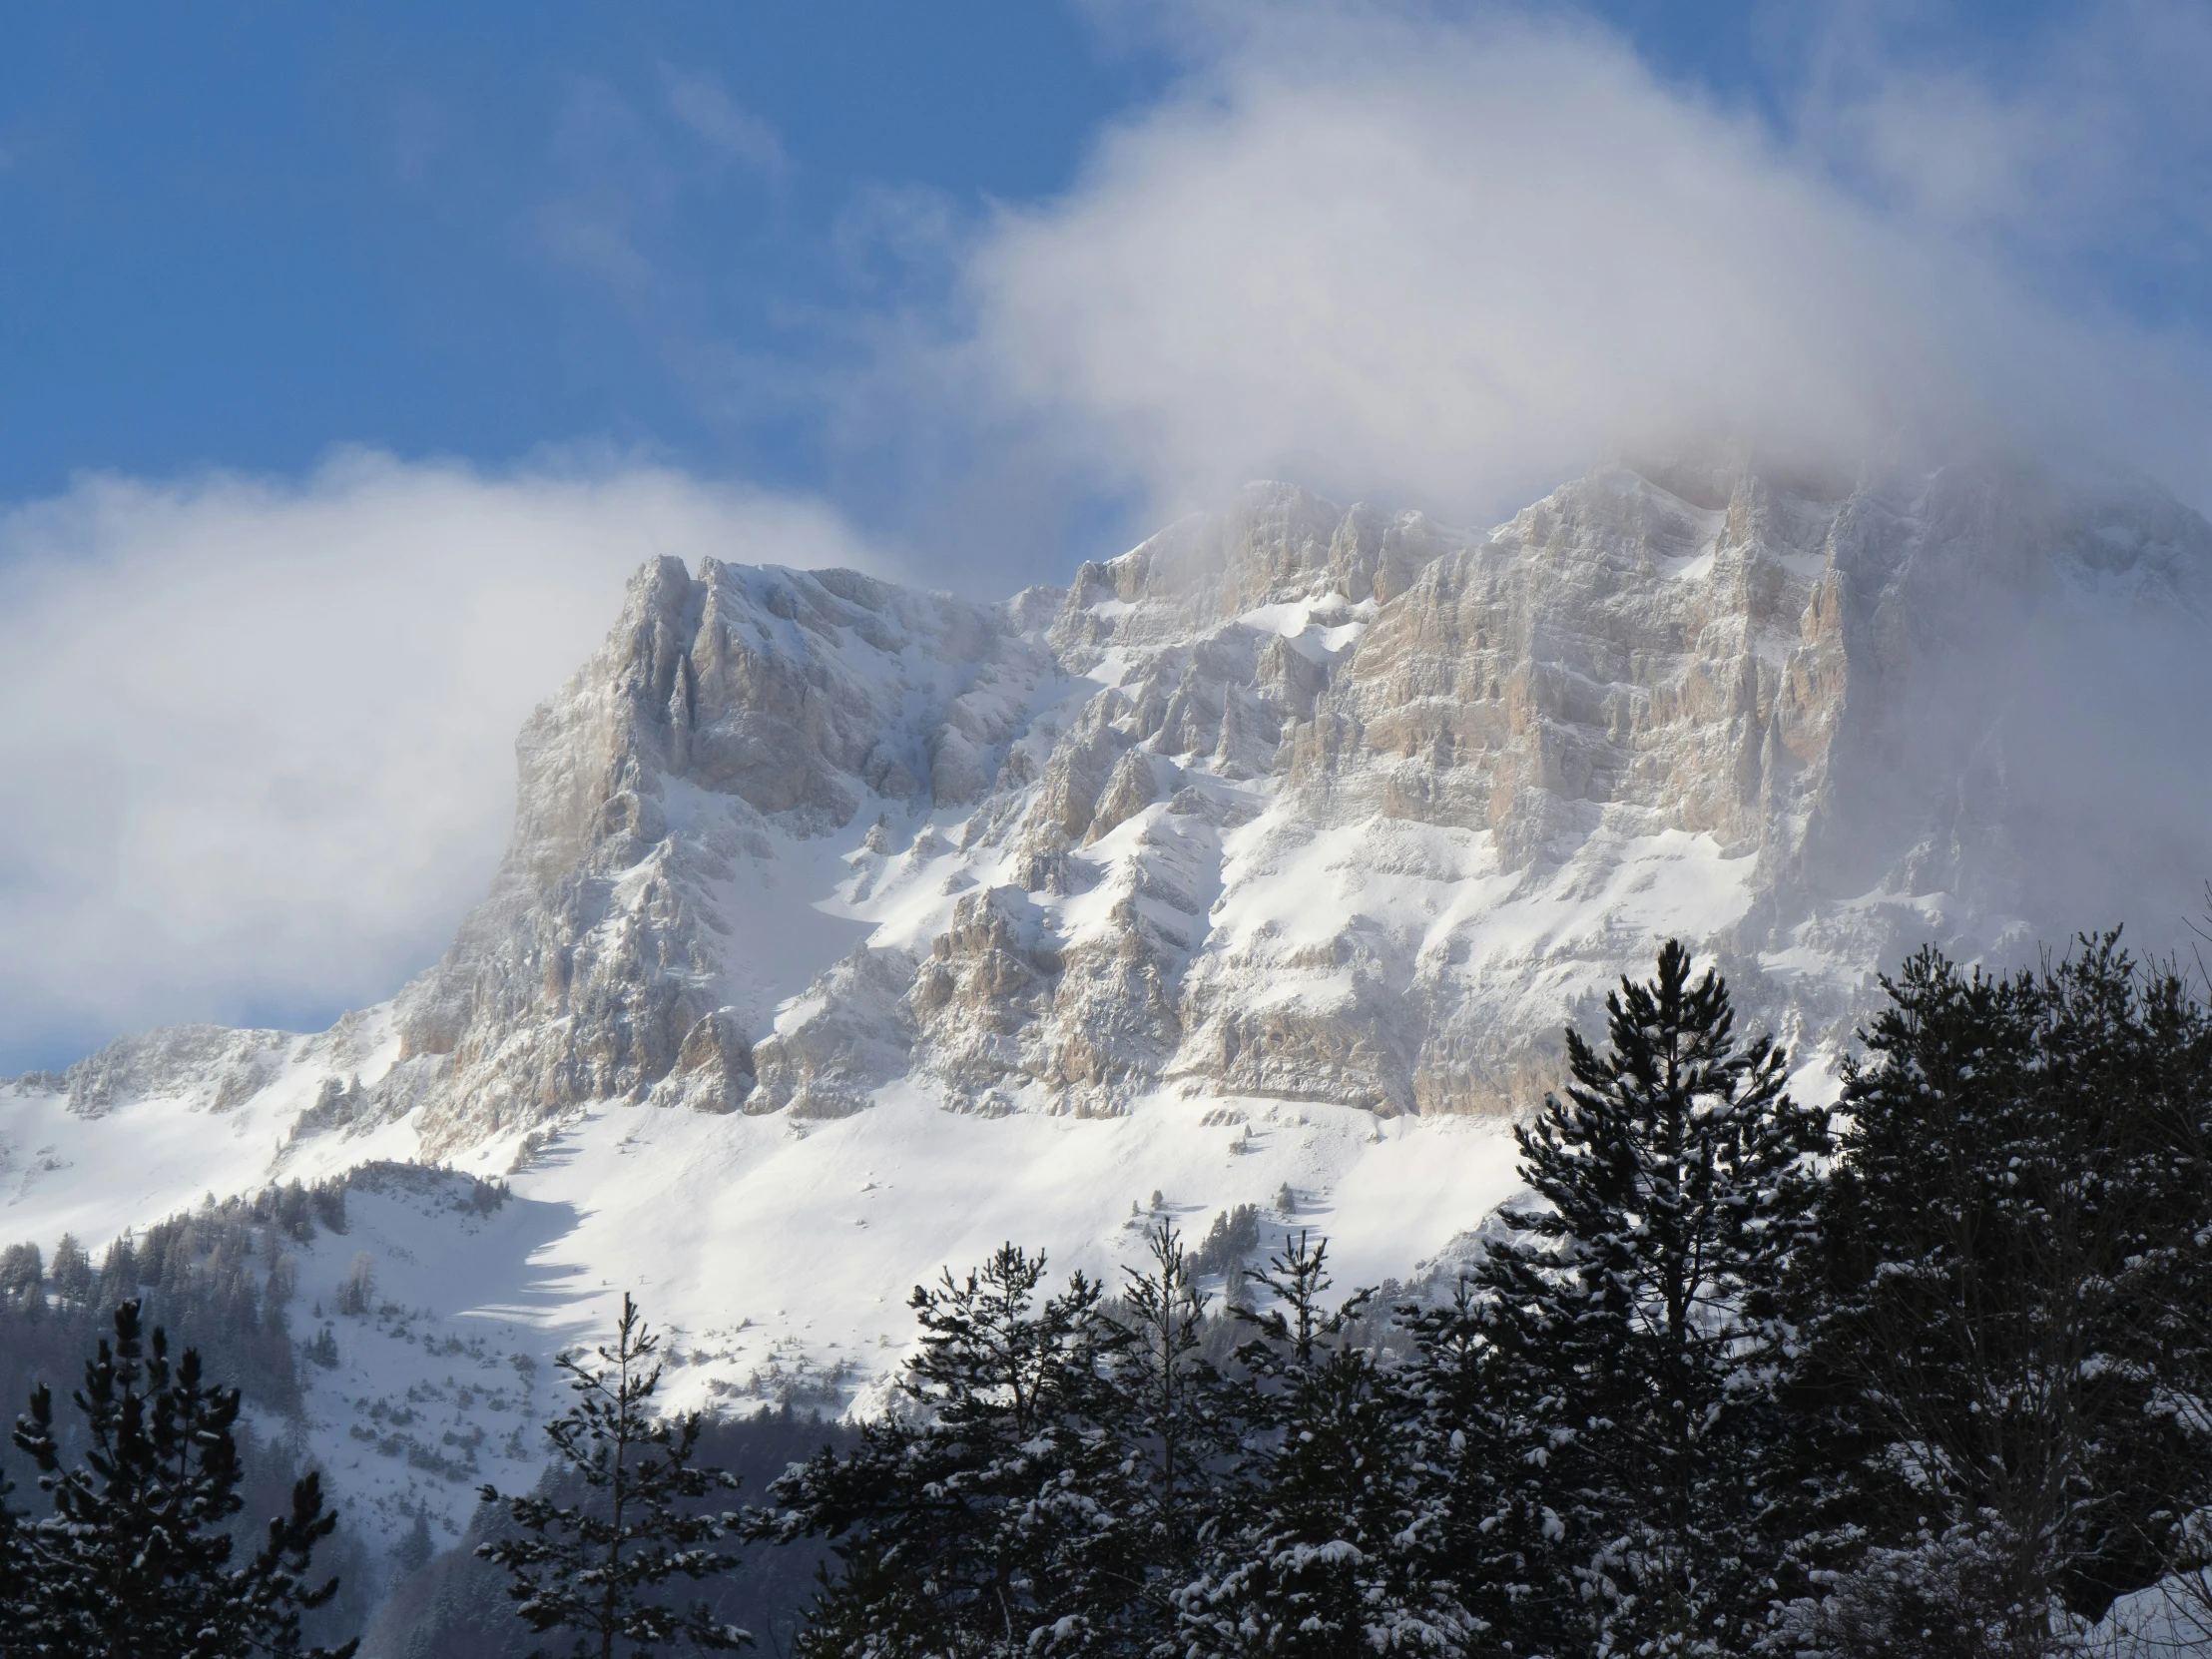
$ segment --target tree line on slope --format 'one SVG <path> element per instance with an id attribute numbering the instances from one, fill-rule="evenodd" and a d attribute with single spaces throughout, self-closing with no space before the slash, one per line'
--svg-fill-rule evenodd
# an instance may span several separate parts
<path id="1" fill-rule="evenodd" d="M 621 1623 L 670 1579 L 722 1570 L 708 1541 L 828 1539 L 834 1549 L 793 1651 L 808 1656 L 1441 1656 L 1788 1655 L 1795 1659 L 2034 1659 L 2075 1650 L 2119 1597 L 2158 1584 L 2203 1586 L 2212 1480 L 2212 1022 L 2174 970 L 2138 967 L 2109 935 L 2035 971 L 1985 976 L 1924 950 L 1896 976 L 1834 1111 L 1793 1101 L 1775 1045 L 1737 1037 L 1726 987 L 1670 942 L 1653 977 L 1610 996 L 1602 1051 L 1568 1033 L 1570 1084 L 1515 1134 L 1529 1191 L 1447 1298 L 1388 1306 L 1333 1294 L 1325 1241 L 1299 1233 L 1251 1280 L 1252 1304 L 1216 1309 L 1171 1227 L 1114 1291 L 1009 1244 L 972 1272 L 914 1292 L 921 1339 L 895 1408 L 772 1481 L 767 1507 L 718 1511 L 681 1421 L 629 1450 L 653 1465 L 688 1529 L 615 1531 L 590 1503 L 514 1505 L 524 1542 L 485 1545 L 535 1629 L 570 1632 L 578 1655 L 656 1652 L 684 1615 Z M 575 1384 L 599 1393 L 555 1446 L 603 1497 L 623 1456 L 614 1418 L 643 1403 L 627 1331 Z M 695 1630 L 711 1648 L 740 1638 L 702 1613 Z"/>
<path id="2" fill-rule="evenodd" d="M 1165 1225 L 1115 1292 L 1009 1244 L 974 1271 L 914 1292 L 922 1336 L 895 1408 L 773 1479 L 765 1507 L 737 1508 L 692 1419 L 656 1416 L 653 1340 L 629 1307 L 612 1347 L 564 1362 L 576 1402 L 548 1431 L 567 1479 L 499 1502 L 507 1525 L 479 1551 L 508 1576 L 522 1622 L 603 1659 L 748 1640 L 686 1586 L 728 1575 L 742 1540 L 831 1545 L 794 1652 L 805 1655 L 930 1656 L 1790 1655 L 1795 1659 L 2038 1659 L 2072 1650 L 2120 1596 L 2157 1584 L 2205 1584 L 2212 1434 L 2212 1020 L 2172 969 L 2140 968 L 2107 936 L 2037 970 L 1988 977 L 1924 951 L 1903 967 L 1832 1112 L 1790 1098 L 1784 1058 L 1768 1039 L 1738 1040 L 1725 986 L 1668 944 L 1653 979 L 1612 995 L 1602 1051 L 1568 1034 L 1571 1083 L 1515 1132 L 1529 1190 L 1448 1297 L 1380 1308 L 1371 1293 L 1333 1296 L 1325 1240 L 1290 1238 L 1233 1306 L 1213 1307 L 1179 1238 Z M 281 1595 L 312 1594 L 275 1532 Z M 311 1502 L 287 1521 L 295 1538 L 321 1524 Z M 184 1654 L 190 1646 L 51 1649 Z"/>
<path id="3" fill-rule="evenodd" d="M 280 1416 L 296 1416 L 301 1394 L 286 1308 L 296 1290 L 296 1259 L 289 1248 L 308 1245 L 318 1231 L 342 1235 L 346 1229 L 344 1180 L 306 1186 L 296 1182 L 205 1206 L 111 1241 L 97 1265 L 76 1238 L 64 1235 L 48 1264 L 35 1243 L 16 1244 L 0 1252 L 0 1398 L 24 1399 L 35 1379 L 65 1377 L 106 1332 L 114 1309 L 127 1300 L 140 1301 L 147 1323 L 160 1323 L 184 1345 L 223 1354 L 226 1371 L 253 1403 Z"/>
<path id="4" fill-rule="evenodd" d="M 320 1650 L 358 1630 L 368 1611 L 367 1555 L 356 1539 L 323 1524 L 318 1478 L 280 1437 L 258 1436 L 242 1410 L 247 1404 L 297 1425 L 302 1404 L 299 1363 L 330 1343 L 327 1327 L 315 1342 L 295 1344 L 286 1312 L 297 1291 L 297 1252 L 321 1233 L 344 1235 L 348 1187 L 391 1172 L 373 1164 L 314 1186 L 293 1182 L 203 1206 L 111 1241 L 98 1263 L 67 1234 L 48 1263 L 35 1243 L 0 1249 L 0 1392 L 31 1405 L 13 1437 L 51 1512 L 38 1517 L 13 1505 L 8 1471 L 0 1466 L 0 1655 L 83 1653 L 149 1655 Z M 294 1583 L 309 1551 L 340 1570 L 340 1591 L 319 1596 Z M 470 1195 L 478 1211 L 496 1207 L 505 1190 L 478 1182 Z M 263 1530 L 272 1516 L 289 1541 L 272 1557 Z M 57 1411 L 53 1391 L 81 1369 L 83 1382 Z M 220 1357 L 221 1385 L 204 1377 L 201 1355 Z"/>

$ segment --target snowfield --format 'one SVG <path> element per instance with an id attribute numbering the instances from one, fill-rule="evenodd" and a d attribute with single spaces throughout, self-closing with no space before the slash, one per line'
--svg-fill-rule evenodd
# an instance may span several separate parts
<path id="1" fill-rule="evenodd" d="M 410 1183 L 387 1174 L 348 1193 L 348 1230 L 300 1249 L 292 1327 L 303 1344 L 329 1326 L 339 1357 L 334 1370 L 306 1362 L 306 1448 L 331 1474 L 346 1520 L 372 1541 L 395 1542 L 423 1505 L 449 1542 L 467 1520 L 479 1481 L 528 1485 L 541 1461 L 534 1424 L 563 1405 L 552 1358 L 605 1332 L 624 1292 L 634 1294 L 670 1343 L 669 1406 L 742 1412 L 787 1400 L 831 1411 L 869 1408 L 915 1335 L 906 1301 L 916 1281 L 975 1265 L 1004 1240 L 1049 1250 L 1054 1268 L 1115 1282 L 1155 1220 L 1170 1219 L 1195 1243 L 1218 1213 L 1238 1203 L 1259 1208 L 1269 1244 L 1300 1226 L 1328 1235 L 1343 1287 L 1407 1278 L 1514 1190 L 1508 1126 L 1496 1119 L 1379 1119 L 1355 1108 L 1158 1093 L 1117 1119 L 950 1113 L 908 1087 L 892 1087 L 868 1111 L 830 1122 L 681 1113 L 620 1104 L 580 1112 L 512 1171 L 515 1143 L 494 1144 Z M 5 1095 L 6 1134 L 59 1150 L 2 1212 L 8 1237 L 101 1239 L 232 1189 L 253 1139 L 175 1101 L 140 1102 L 89 1124 L 51 1095 Z M 375 1312 L 353 1319 L 336 1314 L 338 1289 L 364 1254 L 372 1266 Z M 513 1196 L 487 1214 L 466 1206 L 467 1174 L 505 1179 Z M 278 1165 L 284 1178 L 324 1173 L 298 1157 Z M 404 1131 L 395 1125 L 374 1154 L 404 1153 Z"/>

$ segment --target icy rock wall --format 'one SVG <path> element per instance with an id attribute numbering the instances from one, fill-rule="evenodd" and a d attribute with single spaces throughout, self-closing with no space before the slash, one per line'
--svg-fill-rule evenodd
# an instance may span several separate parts
<path id="1" fill-rule="evenodd" d="M 524 1134 L 589 1101 L 828 1119 L 863 1110 L 886 1085 L 921 1087 L 957 1111 L 1114 1114 L 1148 1091 L 1336 1102 L 1386 1114 L 1517 1110 L 1556 1081 L 1560 1023 L 1591 1020 L 1607 984 L 1676 933 L 1724 964 L 1749 1022 L 1833 1055 L 1871 1003 L 1874 975 L 1923 938 L 1990 960 L 2122 918 L 2158 939 L 2212 869 L 2203 729 L 2212 526 L 2139 479 L 1986 460 L 1816 478 L 1726 458 L 1598 467 L 1484 535 L 1263 484 L 1073 578 L 988 607 L 848 573 L 662 561 L 639 572 L 608 641 L 522 732 L 515 830 L 489 896 L 389 1012 L 385 1069 L 317 1095 L 301 1132 L 361 1134 L 411 1114 L 428 1157 Z M 150 1068 L 217 1107 L 252 1093 L 288 1038 L 191 1028 L 131 1041 L 51 1082 L 88 1113 Z"/>

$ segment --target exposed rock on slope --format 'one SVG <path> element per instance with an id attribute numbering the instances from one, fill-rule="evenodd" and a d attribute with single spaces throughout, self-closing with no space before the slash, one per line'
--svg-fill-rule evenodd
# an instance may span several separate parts
<path id="1" fill-rule="evenodd" d="M 708 561 L 695 579 L 669 559 L 640 572 L 611 639 L 523 732 L 516 826 L 491 896 L 468 920 L 445 959 L 399 1000 L 400 1068 L 433 1073 L 422 1127 L 433 1148 L 498 1134 L 586 1100 L 647 1097 L 707 1110 L 733 1110 L 755 1091 L 760 1073 L 753 1048 L 776 1004 L 835 959 L 836 929 L 806 925 L 815 871 L 790 854 L 841 830 L 866 802 L 890 802 L 901 816 L 929 810 L 933 752 L 954 751 L 953 780 L 986 764 L 1047 661 L 1008 626 L 1007 612 L 902 591 L 850 572 L 742 569 Z"/>
<path id="2" fill-rule="evenodd" d="M 1554 1031 L 1672 932 L 1723 958 L 1749 1015 L 1814 1048 L 1844 1039 L 1877 970 L 1922 937 L 1992 956 L 2115 918 L 2162 923 L 2202 878 L 2200 752 L 2176 786 L 2167 672 L 2206 655 L 2212 527 L 2147 484 L 1989 463 L 1830 480 L 1782 477 L 1737 464 L 1597 469 L 1482 536 L 1264 484 L 1052 589 L 985 607 L 849 574 L 662 562 L 639 573 L 610 640 L 523 732 L 516 829 L 490 896 L 391 1011 L 382 1067 L 350 1065 L 301 1130 L 357 1134 L 406 1118 L 428 1156 L 529 1134 L 586 1101 L 833 1119 L 903 1080 L 961 1111 L 1115 1113 L 1147 1091 L 1338 1102 L 1388 1114 L 1503 1110 L 1532 1100 L 1555 1075 Z M 118 1046 L 59 1080 L 80 1112 L 174 1070 L 217 1107 L 316 1061 L 276 1035 L 190 1029 Z"/>

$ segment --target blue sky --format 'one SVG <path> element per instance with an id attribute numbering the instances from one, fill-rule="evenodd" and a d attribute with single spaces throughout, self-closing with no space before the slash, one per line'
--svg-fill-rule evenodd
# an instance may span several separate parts
<path id="1" fill-rule="evenodd" d="M 0 275 L 8 374 L 0 495 L 50 494 L 87 466 L 157 474 L 209 464 L 296 472 L 338 441 L 503 460 L 546 442 L 601 439 L 776 478 L 808 477 L 819 464 L 764 393 L 710 383 L 679 349 L 695 333 L 771 363 L 814 363 L 837 347 L 834 313 L 865 297 L 870 275 L 839 255 L 837 227 L 871 191 L 926 190 L 960 206 L 1047 194 L 1066 182 L 1093 127 L 1158 76 L 1143 54 L 1103 54 L 1080 18 L 1050 5 L 847 4 L 345 8 L 283 5 L 29 9 L 14 19 L 0 82 L 0 222 L 12 253 Z M 653 314 L 557 226 L 562 215 L 603 218 L 653 264 Z"/>
<path id="2" fill-rule="evenodd" d="M 1138 7 L 836 0 L 821 5 L 484 6 L 28 8 L 12 19 L 0 85 L 0 501 L 53 495 L 87 467 L 160 477 L 209 466 L 297 474 L 341 442 L 505 463 L 546 444 L 605 443 L 707 472 L 828 493 L 888 528 L 911 506 L 912 467 L 958 468 L 960 457 L 916 458 L 909 434 L 839 439 L 822 388 L 869 355 L 868 330 L 886 311 L 939 300 L 947 249 L 901 242 L 902 213 L 954 239 L 1000 204 L 1046 203 L 1071 186 L 1105 123 L 1143 110 L 1192 65 L 1191 44 Z M 1589 9 L 1664 78 L 1794 134 L 1812 84 L 1855 56 L 1864 75 L 1932 64 L 2004 94 L 2035 78 L 2098 15 L 2145 9 L 2046 4 L 1901 8 L 1616 0 Z M 2120 239 L 2100 298 L 2204 320 L 2204 270 Z"/>
<path id="3" fill-rule="evenodd" d="M 1347 0 L 822 2 L 818 5 L 18 7 L 0 68 L 0 773 L 29 783 L 0 826 L 0 1072 L 64 1060 L 114 1033 L 180 1017 L 311 1023 L 386 994 L 436 952 L 496 859 L 511 797 L 511 734 L 606 628 L 626 572 L 652 553 L 855 564 L 988 596 L 1069 570 L 1255 475 L 1484 522 L 1607 453 L 1732 439 L 1826 460 L 1984 441 L 2098 455 L 2147 470 L 2201 508 L 2212 492 L 2212 9 L 2171 0 L 2007 4 L 1600 0 L 1585 8 Z"/>

